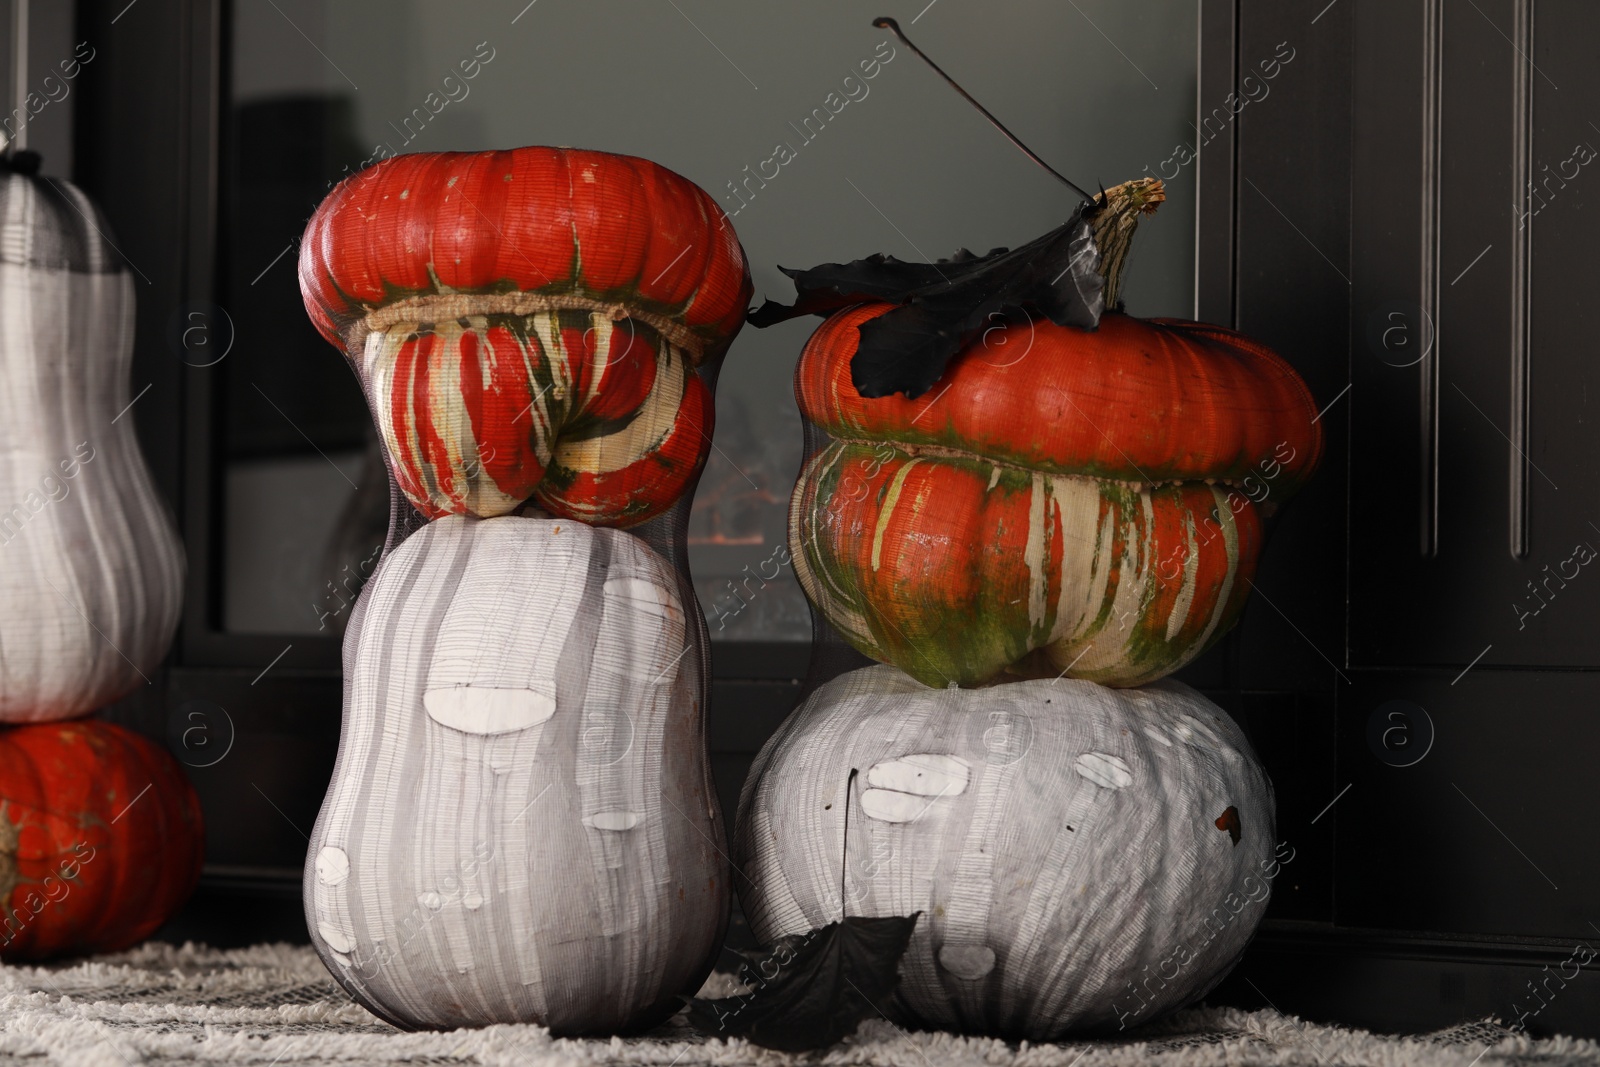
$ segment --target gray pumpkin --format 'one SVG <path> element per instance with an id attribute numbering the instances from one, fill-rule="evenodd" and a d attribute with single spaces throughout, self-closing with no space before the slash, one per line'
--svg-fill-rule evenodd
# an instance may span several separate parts
<path id="1" fill-rule="evenodd" d="M 905 1025 L 1050 1041 L 1075 1030 L 1121 1028 L 1148 1021 L 1204 996 L 1237 961 L 1265 911 L 1271 881 L 1293 852 L 1275 852 L 1273 789 L 1239 728 L 1220 708 L 1180 683 L 1166 681 L 1140 689 L 1113 689 L 1078 680 L 1009 682 L 976 689 L 930 689 L 890 666 L 876 665 L 841 676 L 817 690 L 768 742 L 751 771 L 741 799 L 734 857 L 742 906 L 763 943 L 852 916 L 921 915 L 904 960 L 896 1002 L 878 1007 Z M 844 895 L 839 895 L 845 803 L 851 813 Z M 851 768 L 860 770 L 853 796 L 845 796 Z"/>
<path id="2" fill-rule="evenodd" d="M 678 995 L 694 993 L 714 962 L 727 921 L 728 885 L 721 822 L 705 749 L 699 617 L 686 616 L 679 575 L 632 534 L 566 521 L 454 516 L 428 524 L 387 555 L 362 593 L 345 639 L 345 713 L 337 766 L 311 841 L 304 889 L 312 940 L 333 975 L 363 1004 L 401 1027 L 430 1029 L 531 1021 L 564 1033 L 616 1032 L 651 1026 L 678 1008 Z"/>

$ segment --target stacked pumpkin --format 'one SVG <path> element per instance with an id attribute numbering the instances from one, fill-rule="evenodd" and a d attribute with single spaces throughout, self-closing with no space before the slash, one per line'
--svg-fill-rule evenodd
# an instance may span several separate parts
<path id="1" fill-rule="evenodd" d="M 850 383 L 859 327 L 891 307 L 877 302 L 835 314 L 814 333 L 799 361 L 795 387 L 803 415 L 833 441 L 802 471 L 790 513 L 799 580 L 824 617 L 857 649 L 931 684 L 978 685 L 1003 674 L 1078 677 L 1124 687 L 1158 679 L 1189 662 L 1230 629 L 1244 603 L 1262 545 L 1261 516 L 1295 491 L 1317 462 L 1321 444 L 1309 391 L 1290 366 L 1269 350 L 1224 327 L 1106 313 L 1094 332 L 1024 320 L 998 327 L 947 372 L 930 397 L 863 397 Z"/>
<path id="2" fill-rule="evenodd" d="M 751 289 L 743 253 L 721 209 L 694 184 L 649 161 L 593 151 L 532 147 L 507 151 L 397 156 L 344 181 L 309 221 L 300 257 L 300 284 L 311 319 L 345 353 L 361 378 L 399 495 L 388 549 L 362 593 L 345 636 L 345 716 L 338 761 L 311 843 L 304 896 L 313 942 L 336 979 L 373 1012 L 406 1028 L 536 1022 L 565 1033 L 635 1030 L 665 1018 L 708 974 L 725 928 L 729 886 L 705 744 L 706 634 L 688 579 L 683 534 L 690 497 L 711 442 L 715 369 L 743 320 Z"/>
<path id="3" fill-rule="evenodd" d="M 760 753 L 742 796 L 735 854 L 742 903 L 757 935 L 770 942 L 851 915 L 920 915 L 892 1011 L 904 1023 L 1048 1040 L 1073 1030 L 1144 1022 L 1204 995 L 1238 959 L 1264 909 L 1261 893 L 1277 870 L 1271 786 L 1238 726 L 1217 706 L 1178 682 L 1156 682 L 1214 644 L 1239 617 L 1262 545 L 1262 521 L 1312 473 L 1323 447 L 1311 394 L 1293 369 L 1270 350 L 1228 329 L 1185 321 L 1135 319 L 1118 309 L 1116 288 L 1135 222 L 1162 200 L 1160 183 L 1146 178 L 1104 192 L 1083 210 L 1083 234 L 1097 243 L 1077 284 L 1099 326 L 1093 330 L 1014 312 L 964 347 L 925 390 L 866 388 L 858 353 L 875 319 L 930 314 L 917 304 L 868 299 L 830 315 L 806 344 L 796 372 L 796 398 L 818 441 L 791 498 L 791 558 L 814 611 L 848 644 L 881 664 L 839 676 L 815 691 Z M 806 279 L 912 270 L 880 258 L 798 274 L 807 311 Z M 865 790 L 848 792 L 851 769 L 860 770 Z M 840 853 L 847 855 L 845 886 L 836 882 Z M 844 841 L 845 809 L 860 813 Z"/>
<path id="4" fill-rule="evenodd" d="M 67 181 L 37 177 L 38 156 L 17 151 L 0 159 L 0 493 L 0 725 L 0 838 L 0 959 L 30 959 L 124 948 L 147 937 L 181 905 L 197 883 L 202 859 L 202 823 L 197 797 L 175 759 L 143 736 L 87 716 L 147 683 L 164 657 L 179 619 L 184 558 L 171 520 L 157 496 L 133 434 L 128 381 L 135 305 L 130 272 L 106 236 L 110 228 L 94 203 Z"/>

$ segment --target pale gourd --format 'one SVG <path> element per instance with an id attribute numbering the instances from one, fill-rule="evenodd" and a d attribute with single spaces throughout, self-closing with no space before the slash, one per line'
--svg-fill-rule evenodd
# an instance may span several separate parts
<path id="1" fill-rule="evenodd" d="M 764 747 L 743 789 L 733 858 L 744 912 L 764 944 L 851 916 L 921 915 L 900 968 L 900 992 L 883 1010 L 906 1025 L 1049 1041 L 1085 1029 L 1113 1030 L 1149 1021 L 1205 995 L 1237 961 L 1264 913 L 1271 883 L 1293 851 L 1275 852 L 1273 789 L 1239 728 L 1219 707 L 1177 682 L 1120 690 L 1077 679 L 1008 682 L 977 689 L 929 689 L 893 667 L 877 665 L 840 676 L 815 692 Z M 843 901 L 839 885 L 846 804 L 851 806 Z M 845 792 L 852 767 L 860 771 L 854 793 Z"/>
<path id="2" fill-rule="evenodd" d="M 135 293 L 130 270 L 105 235 L 110 227 L 93 202 L 67 181 L 37 178 L 20 166 L 0 165 L 0 605 L 0 722 L 55 721 L 88 713 L 151 681 L 170 644 L 181 610 L 185 558 L 172 521 L 155 490 L 135 438 L 129 383 Z"/>
<path id="3" fill-rule="evenodd" d="M 345 710 L 337 765 L 310 843 L 304 886 L 308 927 L 328 969 L 361 1003 L 402 1028 L 445 1028 L 519 1022 L 543 1024 L 560 1033 L 609 1033 L 644 1028 L 669 1016 L 709 973 L 725 930 L 729 891 L 720 817 L 705 748 L 702 622 L 686 584 L 661 556 L 632 534 L 566 520 L 450 516 L 425 525 L 386 555 L 362 594 L 345 637 Z"/>

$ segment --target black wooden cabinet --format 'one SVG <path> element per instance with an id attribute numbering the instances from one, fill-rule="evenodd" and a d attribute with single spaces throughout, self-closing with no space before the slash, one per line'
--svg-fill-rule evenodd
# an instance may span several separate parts
<path id="1" fill-rule="evenodd" d="M 1274 522 L 1242 625 L 1182 675 L 1242 718 L 1278 785 L 1279 837 L 1297 850 L 1256 944 L 1214 998 L 1358 1024 L 1413 1030 L 1491 1014 L 1543 1031 L 1600 1034 L 1600 974 L 1592 964 L 1535 1002 L 1530 990 L 1583 946 L 1600 946 L 1600 859 L 1592 798 L 1600 731 L 1600 431 L 1589 409 L 1597 274 L 1590 251 L 1600 245 L 1600 92 L 1600 5 L 1574 0 L 1201 0 L 1196 304 L 1202 318 L 1236 326 L 1277 348 L 1303 373 L 1321 403 L 1328 445 L 1323 470 Z M 126 1 L 79 0 L 79 36 L 117 35 L 82 76 L 75 139 L 78 181 L 104 204 L 126 253 L 142 269 L 135 376 L 154 385 L 139 407 L 140 432 L 159 484 L 180 514 L 191 563 L 191 597 L 169 673 L 109 713 L 177 746 L 206 804 L 210 861 L 200 895 L 171 931 L 228 943 L 295 934 L 304 847 L 338 741 L 337 642 L 230 634 L 220 626 L 216 442 L 223 376 L 186 363 L 170 341 L 174 316 L 212 309 L 232 235 L 219 229 L 226 10 L 218 0 L 141 0 L 141 19 L 111 22 Z M 711 745 L 720 794 L 729 811 L 750 757 L 797 698 L 803 646 L 717 644 Z M 1268 96 L 1238 108 L 1242 79 L 1292 49 Z"/>
<path id="2" fill-rule="evenodd" d="M 1586 581 L 1600 538 L 1600 473 L 1587 392 L 1594 379 L 1591 251 L 1600 235 L 1600 186 L 1581 160 L 1595 158 L 1600 131 L 1592 122 L 1600 92 L 1594 6 L 1580 3 L 1502 1 L 1460 11 L 1443 3 L 1358 9 L 1354 109 L 1357 149 L 1352 170 L 1352 390 L 1350 657 L 1356 667 L 1454 666 L 1574 669 L 1600 667 L 1600 584 Z"/>

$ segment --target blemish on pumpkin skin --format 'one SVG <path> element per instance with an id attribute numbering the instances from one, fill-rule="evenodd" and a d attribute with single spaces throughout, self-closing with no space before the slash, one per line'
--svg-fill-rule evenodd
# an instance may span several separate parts
<path id="1" fill-rule="evenodd" d="M 1232 845 L 1236 848 L 1240 840 L 1242 827 L 1239 813 L 1235 806 L 1230 805 L 1213 821 L 1217 829 L 1228 833 L 1232 841 Z"/>

